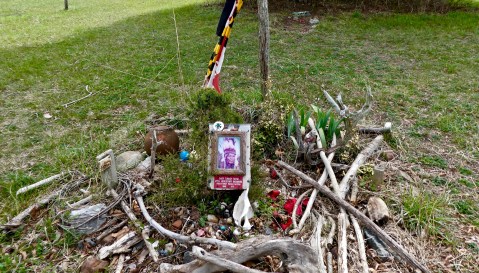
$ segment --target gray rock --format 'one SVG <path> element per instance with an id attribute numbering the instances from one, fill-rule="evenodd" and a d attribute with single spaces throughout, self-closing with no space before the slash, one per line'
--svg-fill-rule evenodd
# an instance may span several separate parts
<path id="1" fill-rule="evenodd" d="M 143 157 L 141 153 L 137 151 L 128 151 L 123 153 L 122 153 L 116 157 L 117 171 L 122 172 L 126 171 L 135 167 L 142 161 Z"/>
<path id="2" fill-rule="evenodd" d="M 102 224 L 106 221 L 106 217 L 104 214 L 97 216 L 99 217 L 94 217 L 99 214 L 102 210 L 106 208 L 106 205 L 102 203 L 98 204 L 71 211 L 67 219 L 65 220 L 67 227 L 71 227 L 75 231 L 81 234 L 90 234 L 98 230 Z M 88 220 L 93 217 L 93 219 Z"/>
<path id="3" fill-rule="evenodd" d="M 208 222 L 217 223 L 219 222 L 219 219 L 214 215 L 207 215 L 207 220 Z"/>
<path id="4" fill-rule="evenodd" d="M 149 156 L 140 163 L 138 165 L 135 169 L 141 172 L 145 172 L 149 170 L 151 166 L 151 156 Z"/>

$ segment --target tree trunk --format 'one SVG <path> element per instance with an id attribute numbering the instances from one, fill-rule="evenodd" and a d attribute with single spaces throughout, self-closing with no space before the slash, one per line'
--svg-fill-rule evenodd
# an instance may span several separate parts
<path id="1" fill-rule="evenodd" d="M 261 83 L 261 89 L 264 100 L 269 91 L 270 84 L 269 77 L 269 48 L 270 40 L 269 23 L 268 0 L 257 0 L 258 7 L 259 27 L 259 59 L 260 63 Z"/>
<path id="2" fill-rule="evenodd" d="M 67 10 L 68 10 L 68 0 L 64 0 L 64 9 Z"/>

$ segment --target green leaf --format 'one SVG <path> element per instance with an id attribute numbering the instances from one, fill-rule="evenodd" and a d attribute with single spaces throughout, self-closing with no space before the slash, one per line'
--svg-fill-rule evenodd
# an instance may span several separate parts
<path id="1" fill-rule="evenodd" d="M 295 131 L 295 126 L 294 115 L 292 111 L 287 122 L 287 136 L 290 137 L 293 131 L 294 129 Z"/>
<path id="2" fill-rule="evenodd" d="M 321 142 L 322 147 L 320 147 L 325 149 L 327 148 L 327 144 L 325 134 L 323 128 L 319 128 L 318 131 Z"/>
<path id="3" fill-rule="evenodd" d="M 297 150 L 298 148 L 299 150 L 299 145 L 296 139 L 292 136 L 290 136 L 290 138 L 293 142 L 293 143 Z"/>

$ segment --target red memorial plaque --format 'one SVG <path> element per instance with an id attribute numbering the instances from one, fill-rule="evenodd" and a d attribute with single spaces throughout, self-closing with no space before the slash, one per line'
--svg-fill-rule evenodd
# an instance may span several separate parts
<path id="1" fill-rule="evenodd" d="M 243 187 L 243 176 L 234 176 L 216 175 L 218 176 L 214 176 L 214 188 L 217 189 L 242 189 Z"/>

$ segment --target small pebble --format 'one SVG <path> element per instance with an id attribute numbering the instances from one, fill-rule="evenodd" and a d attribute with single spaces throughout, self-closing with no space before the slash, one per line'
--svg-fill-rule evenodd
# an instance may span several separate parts
<path id="1" fill-rule="evenodd" d="M 190 251 L 186 251 L 183 256 L 183 263 L 185 264 L 190 262 L 196 259 L 192 256 Z"/>
<path id="2" fill-rule="evenodd" d="M 174 251 L 174 247 L 173 243 L 169 243 L 165 245 L 165 251 L 167 251 L 169 253 L 173 253 Z"/>
<path id="3" fill-rule="evenodd" d="M 233 232 L 234 235 L 239 236 L 241 233 L 239 229 L 235 229 Z"/>
<path id="4" fill-rule="evenodd" d="M 219 221 L 219 219 L 214 215 L 208 215 L 207 217 L 207 221 L 209 222 L 218 223 Z"/>

